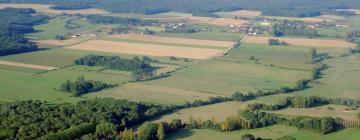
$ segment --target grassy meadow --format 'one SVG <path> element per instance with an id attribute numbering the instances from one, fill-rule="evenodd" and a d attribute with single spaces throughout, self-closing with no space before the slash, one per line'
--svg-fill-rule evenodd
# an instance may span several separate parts
<path id="1" fill-rule="evenodd" d="M 353 140 L 357 140 L 360 136 L 359 129 L 345 129 L 340 131 L 325 135 L 317 134 L 307 130 L 298 130 L 297 128 L 288 126 L 278 125 L 274 125 L 272 126 L 257 129 L 245 130 L 241 130 L 230 132 L 225 133 L 212 130 L 204 129 L 199 129 L 191 130 L 185 129 L 174 133 L 166 137 L 166 139 L 171 140 L 179 139 L 182 140 L 206 139 L 213 140 L 228 140 L 241 139 L 241 136 L 245 134 L 252 134 L 256 136 L 256 137 L 260 137 L 264 139 L 275 139 L 280 138 L 284 136 L 290 136 L 296 138 L 296 140 L 337 140 L 342 139 Z"/>

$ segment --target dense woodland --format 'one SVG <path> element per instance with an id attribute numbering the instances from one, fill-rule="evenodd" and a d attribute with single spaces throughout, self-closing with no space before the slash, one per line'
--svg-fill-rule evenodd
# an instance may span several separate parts
<path id="1" fill-rule="evenodd" d="M 0 25 L 0 56 L 19 53 L 33 51 L 38 50 L 38 48 L 36 44 L 32 42 L 31 43 L 28 39 L 24 38 L 24 34 L 27 33 L 34 32 L 33 26 L 39 24 L 46 22 L 47 18 L 46 16 L 36 15 L 31 15 L 35 13 L 35 10 L 31 9 L 22 9 L 10 8 L 0 9 L 0 18 L 1 16 Z"/>
<path id="2" fill-rule="evenodd" d="M 76 62 L 73 62 L 77 65 L 96 66 L 102 66 L 109 69 L 117 70 L 128 71 L 132 72 L 132 76 L 136 79 L 141 79 L 153 76 L 156 72 L 156 68 L 151 66 L 150 63 L 153 61 L 148 57 L 144 57 L 141 59 L 137 57 L 135 57 L 132 59 L 128 59 L 122 58 L 118 56 L 105 56 L 89 54 L 74 61 Z"/>
<path id="3" fill-rule="evenodd" d="M 69 0 L 0 0 L 3 3 L 8 3 L 12 2 L 17 3 L 35 3 L 57 5 L 51 8 L 58 9 L 81 9 L 93 7 L 103 9 L 112 12 L 137 13 L 152 14 L 171 11 L 192 13 L 193 12 L 208 12 L 227 11 L 243 9 L 258 10 L 262 11 L 264 15 L 285 16 L 303 17 L 308 16 L 316 16 L 330 12 L 334 12 L 333 9 L 354 8 L 360 8 L 360 3 L 356 0 L 343 0 L 340 2 L 337 0 L 265 0 L 198 0 L 150 0 L 152 1 L 144 0 Z"/>
<path id="4" fill-rule="evenodd" d="M 91 132 L 91 135 L 87 135 L 86 137 L 95 138 L 104 138 L 113 136 L 116 132 L 125 128 L 144 121 L 151 117 L 158 115 L 168 110 L 168 107 L 152 105 L 148 105 L 140 103 L 136 103 L 123 100 L 107 99 L 93 99 L 91 100 L 82 101 L 75 104 L 51 104 L 39 101 L 30 101 L 12 102 L 0 105 L 0 130 L 0 139 L 35 139 L 47 135 L 51 135 L 53 139 L 70 138 L 79 138 L 84 134 Z M 108 133 L 109 131 L 114 133 Z"/>
<path id="5" fill-rule="evenodd" d="M 112 84 L 108 84 L 101 81 L 85 80 L 85 78 L 84 76 L 80 76 L 75 82 L 70 82 L 72 81 L 68 80 L 60 86 L 60 91 L 65 92 L 72 93 L 74 97 L 75 96 L 80 96 L 83 94 L 87 93 L 100 91 L 104 89 L 111 88 L 117 85 Z"/>

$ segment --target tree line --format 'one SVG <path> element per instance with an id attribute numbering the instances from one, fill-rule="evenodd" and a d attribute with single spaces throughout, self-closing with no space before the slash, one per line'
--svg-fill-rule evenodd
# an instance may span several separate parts
<path id="1" fill-rule="evenodd" d="M 153 76 L 156 72 L 156 68 L 152 66 L 150 64 L 153 60 L 148 57 L 144 56 L 141 60 L 139 57 L 135 57 L 131 59 L 122 58 L 118 56 L 106 56 L 90 54 L 73 61 L 76 65 L 95 66 L 102 66 L 109 69 L 117 70 L 128 71 L 132 72 L 132 76 L 133 76 L 135 80 L 142 79 Z"/>
<path id="2" fill-rule="evenodd" d="M 268 45 L 272 45 L 270 46 L 275 45 L 284 45 L 284 46 L 289 44 L 284 41 L 280 41 L 279 39 L 274 39 L 270 38 L 269 40 L 268 38 Z"/>
<path id="3" fill-rule="evenodd" d="M 90 22 L 96 24 L 121 24 L 128 25 L 143 26 L 152 25 L 157 23 L 157 21 L 153 20 L 144 20 L 137 18 L 118 17 L 112 16 L 94 15 L 89 15 L 85 18 Z"/>
<path id="4" fill-rule="evenodd" d="M 99 8 L 116 13 L 134 13 L 153 14 L 172 11 L 189 13 L 196 12 L 207 12 L 230 11 L 244 9 L 261 11 L 264 15 L 279 16 L 303 17 L 318 16 L 322 14 L 332 13 L 336 12 L 335 9 L 360 8 L 360 5 L 357 0 L 343 0 L 340 2 L 336 0 L 263 0 L 199 0 L 195 1 L 191 0 L 154 0 L 150 1 L 146 0 L 105 0 L 50 0 L 0 0 L 0 3 L 34 3 L 56 5 L 51 8 L 64 10 L 73 9 Z M 342 14 L 348 14 L 347 12 Z"/>
<path id="5" fill-rule="evenodd" d="M 38 46 L 34 43 L 25 38 L 24 35 L 26 33 L 34 32 L 33 26 L 46 22 L 48 18 L 47 16 L 37 15 L 33 15 L 35 12 L 35 10 L 31 9 L 5 8 L 0 10 L 0 18 L 1 16 L 0 25 L 0 56 L 20 53 L 38 50 Z"/>
<path id="6" fill-rule="evenodd" d="M 72 82 L 69 80 L 62 84 L 61 85 L 59 90 L 63 92 L 66 92 L 74 94 L 72 95 L 75 96 L 80 96 L 87 93 L 100 91 L 104 89 L 111 88 L 117 85 L 113 84 L 108 84 L 101 81 L 85 80 L 85 77 L 83 76 L 79 76 L 76 81 Z"/>
<path id="7" fill-rule="evenodd" d="M 282 22 L 273 24 L 271 28 L 271 33 L 272 35 L 277 37 L 284 36 L 303 36 L 311 38 L 318 36 L 318 34 L 316 30 L 307 27 L 299 21 L 285 21 L 287 20 L 283 21 Z"/>

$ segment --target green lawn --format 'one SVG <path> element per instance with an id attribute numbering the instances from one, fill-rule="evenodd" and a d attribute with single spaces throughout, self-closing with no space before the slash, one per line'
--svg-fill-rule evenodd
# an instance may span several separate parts
<path id="1" fill-rule="evenodd" d="M 264 139 L 276 139 L 285 136 L 291 136 L 299 140 L 338 140 L 342 139 L 351 140 L 358 140 L 360 137 L 360 129 L 346 129 L 333 133 L 325 135 L 314 133 L 310 131 L 304 130 L 298 130 L 298 128 L 281 125 L 276 125 L 257 129 L 247 130 L 241 130 L 230 132 L 224 133 L 226 132 L 220 132 L 212 130 L 205 129 L 201 129 L 189 130 L 185 129 L 174 133 L 166 137 L 166 139 L 171 140 L 179 139 L 184 140 L 223 140 L 232 140 L 241 139 L 241 136 L 245 134 L 252 134 L 256 136 L 256 137 L 260 137 Z"/>

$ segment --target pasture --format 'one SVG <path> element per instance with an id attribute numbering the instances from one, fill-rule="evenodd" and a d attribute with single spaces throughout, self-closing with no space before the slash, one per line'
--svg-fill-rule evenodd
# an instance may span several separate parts
<path id="1" fill-rule="evenodd" d="M 192 130 L 184 129 L 180 131 L 173 133 L 166 137 L 166 139 L 173 140 L 177 139 L 184 140 L 202 139 L 215 140 L 228 140 L 241 139 L 241 136 L 245 134 L 252 134 L 256 136 L 256 137 L 260 137 L 264 139 L 276 139 L 280 138 L 284 136 L 290 136 L 296 138 L 296 140 L 325 140 L 323 139 L 330 140 L 337 140 L 346 138 L 348 140 L 356 140 L 360 137 L 360 133 L 358 133 L 359 129 L 345 129 L 340 131 L 325 135 L 318 134 L 311 132 L 307 130 L 299 130 L 295 127 L 286 126 L 282 125 L 275 125 L 271 126 L 257 129 L 244 130 L 240 130 L 231 132 L 220 132 L 212 130 L 204 129 L 196 129 Z"/>
<path id="2" fill-rule="evenodd" d="M 289 44 L 291 45 L 302 46 L 320 47 L 324 47 L 343 48 L 356 47 L 356 44 L 350 43 L 343 40 L 327 39 L 312 39 L 294 38 L 285 38 L 267 37 L 253 36 L 249 36 L 242 42 L 251 43 L 268 44 L 268 40 L 271 38 L 275 39 L 279 39 L 280 41 L 284 41 Z"/>
<path id="3" fill-rule="evenodd" d="M 126 54 L 135 54 L 155 56 L 165 56 L 170 57 L 170 56 L 186 58 L 197 59 L 207 59 L 211 57 L 222 55 L 222 51 L 217 49 L 198 48 L 182 47 L 171 46 L 159 45 L 148 44 L 136 43 L 123 42 L 115 41 L 95 40 L 91 40 L 80 44 L 68 47 L 65 48 L 67 49 L 82 50 L 88 51 L 103 52 L 115 53 Z"/>
<path id="4" fill-rule="evenodd" d="M 327 64 L 330 68 L 324 71 L 322 77 L 317 84 L 313 84 L 312 88 L 295 93 L 297 95 L 306 96 L 310 96 L 312 95 L 329 97 L 334 98 L 348 98 L 360 100 L 359 93 L 360 89 L 358 85 L 360 85 L 358 78 L 360 75 L 360 55 L 353 55 L 346 57 L 338 57 L 330 59 L 325 60 L 323 63 Z"/>
<path id="5" fill-rule="evenodd" d="M 338 117 L 347 120 L 358 120 L 358 116 L 357 115 L 358 111 L 352 110 L 348 111 L 346 106 L 334 105 L 324 105 L 326 106 L 322 106 L 311 108 L 289 108 L 281 110 L 275 111 L 271 111 L 271 113 L 273 113 L 288 116 L 300 116 L 319 117 L 326 117 L 324 116 Z"/>

